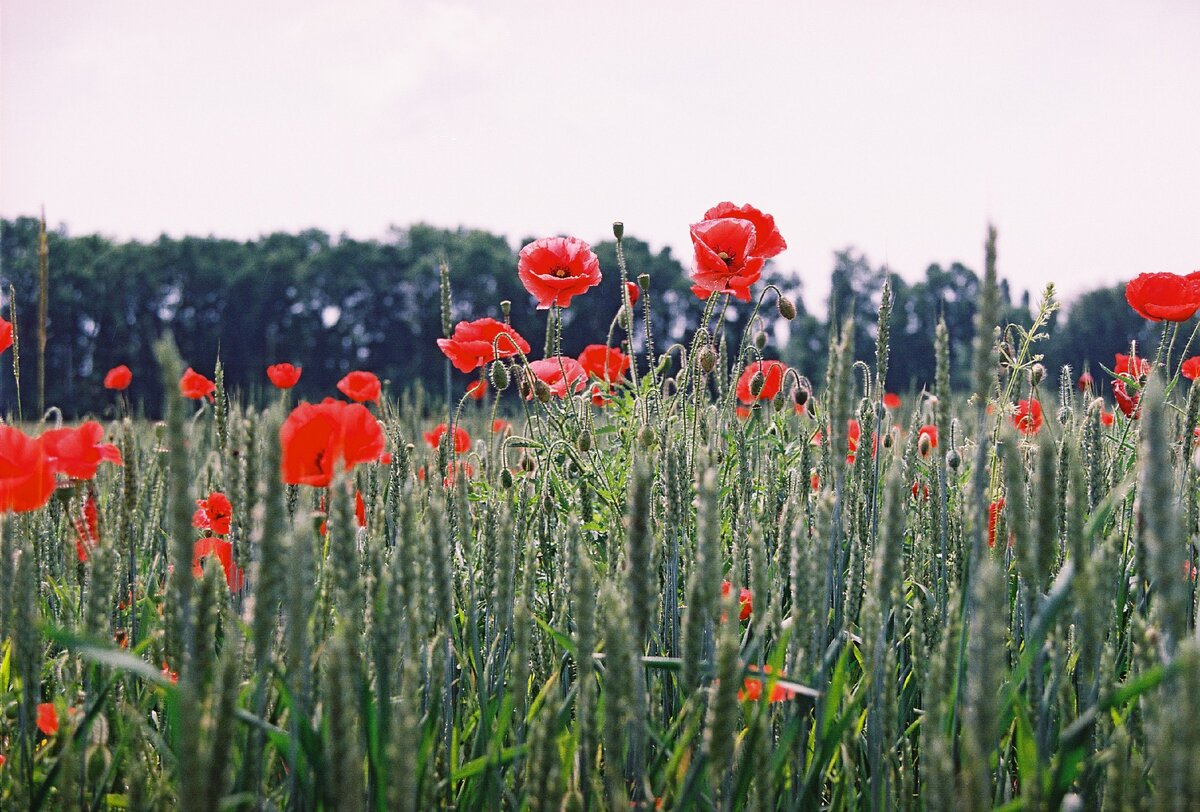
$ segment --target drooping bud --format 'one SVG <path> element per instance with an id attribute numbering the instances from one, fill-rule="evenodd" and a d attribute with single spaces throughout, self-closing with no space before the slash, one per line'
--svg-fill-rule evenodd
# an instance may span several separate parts
<path id="1" fill-rule="evenodd" d="M 507 468 L 503 468 L 500 473 L 499 480 L 502 487 L 507 490 L 513 486 L 513 477 L 511 471 Z"/>
<path id="2" fill-rule="evenodd" d="M 590 432 L 585 430 L 578 436 L 576 445 L 579 451 L 586 454 L 592 448 L 592 436 Z"/>
<path id="3" fill-rule="evenodd" d="M 501 362 L 494 362 L 491 366 L 490 375 L 491 381 L 497 392 L 501 392 L 507 389 L 510 381 L 506 366 Z"/>
<path id="4" fill-rule="evenodd" d="M 531 381 L 528 375 L 522 375 L 518 381 L 518 391 L 522 399 L 528 399 L 532 396 L 533 390 Z"/>
<path id="5" fill-rule="evenodd" d="M 801 383 L 793 387 L 791 391 L 792 400 L 795 405 L 802 408 L 809 400 L 811 392 L 808 386 Z"/>
<path id="6" fill-rule="evenodd" d="M 777 309 L 781 317 L 789 321 L 793 320 L 797 314 L 796 308 L 793 302 L 788 297 L 782 296 L 777 299 Z"/>
<path id="7" fill-rule="evenodd" d="M 785 401 L 785 396 L 781 389 L 776 395 L 772 402 L 773 406 L 776 410 L 780 410 L 783 408 Z"/>
<path id="8" fill-rule="evenodd" d="M 1046 373 L 1045 367 L 1040 363 L 1035 363 L 1030 370 L 1030 374 L 1032 385 L 1035 386 L 1039 385 L 1045 377 Z"/>
<path id="9" fill-rule="evenodd" d="M 656 433 L 650 425 L 645 425 L 639 432 L 638 438 L 641 445 L 647 449 L 653 448 L 657 441 Z"/>
<path id="10" fill-rule="evenodd" d="M 520 461 L 521 469 L 527 473 L 531 473 L 536 469 L 537 465 L 536 460 L 532 454 L 523 454 Z"/>
<path id="11" fill-rule="evenodd" d="M 761 371 L 756 371 L 749 381 L 749 392 L 751 396 L 757 400 L 765 384 L 765 377 Z"/>
<path id="12" fill-rule="evenodd" d="M 767 334 L 763 331 L 758 331 L 754 336 L 754 344 L 757 349 L 761 351 L 766 347 L 768 339 Z"/>
<path id="13" fill-rule="evenodd" d="M 711 347 L 706 345 L 701 350 L 699 356 L 699 366 L 704 373 L 710 373 L 714 370 L 718 360 L 717 353 Z"/>
<path id="14" fill-rule="evenodd" d="M 539 379 L 534 382 L 533 387 L 534 396 L 543 404 L 548 403 L 552 396 L 551 388 L 544 382 Z"/>

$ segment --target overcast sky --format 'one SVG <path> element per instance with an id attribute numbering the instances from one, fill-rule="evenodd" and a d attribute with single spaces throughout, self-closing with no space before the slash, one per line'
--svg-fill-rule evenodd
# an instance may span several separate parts
<path id="1" fill-rule="evenodd" d="M 0 5 L 0 214 L 9 217 L 45 208 L 51 223 L 121 238 L 210 233 L 241 238 L 312 226 L 362 237 L 383 236 L 389 224 L 468 225 L 519 237 L 571 233 L 593 242 L 610 236 L 610 221 L 689 260 L 687 226 L 717 201 L 749 202 L 775 215 L 790 248 L 778 261 L 804 278 L 809 308 L 823 310 L 833 250 L 852 244 L 912 280 L 933 261 L 980 267 L 985 224 L 998 225 L 1001 274 L 1036 291 L 1052 279 L 1066 295 L 1145 271 L 1189 272 L 1200 267 L 1200 2 L 917 3 L 499 2 L 257 1 L 4 0 Z"/>

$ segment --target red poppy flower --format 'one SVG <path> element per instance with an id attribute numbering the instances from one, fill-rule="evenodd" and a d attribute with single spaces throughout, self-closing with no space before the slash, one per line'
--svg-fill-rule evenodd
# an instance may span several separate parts
<path id="1" fill-rule="evenodd" d="M 53 736 L 59 731 L 59 718 L 53 703 L 40 703 L 37 707 L 37 714 L 36 725 L 43 734 L 47 736 Z"/>
<path id="2" fill-rule="evenodd" d="M 530 363 L 529 369 L 533 376 L 547 385 L 552 395 L 561 398 L 567 395 L 568 391 L 577 392 L 584 388 L 588 375 L 576 359 L 564 356 L 555 356 Z"/>
<path id="3" fill-rule="evenodd" d="M 98 518 L 98 512 L 94 494 L 89 491 L 84 500 L 81 515 L 72 520 L 76 534 L 76 547 L 77 559 L 84 564 L 89 558 L 89 551 L 99 545 Z"/>
<path id="4" fill-rule="evenodd" d="M 601 282 L 601 273 L 599 261 L 586 242 L 573 237 L 553 237 L 536 240 L 521 249 L 518 262 L 518 275 L 525 288 L 538 301 L 538 309 L 547 309 L 553 304 L 563 307 L 569 306 L 571 299 Z"/>
<path id="5" fill-rule="evenodd" d="M 1111 412 L 1105 411 L 1100 412 L 1100 421 L 1103 426 L 1111 426 L 1115 420 L 1114 416 Z"/>
<path id="6" fill-rule="evenodd" d="M 609 383 L 614 383 L 622 379 L 631 364 L 631 359 L 616 348 L 598 344 L 587 345 L 577 360 L 587 374 Z"/>
<path id="7" fill-rule="evenodd" d="M 13 343 L 13 324 L 2 317 L 0 317 L 0 353 L 2 353 L 11 347 Z"/>
<path id="8" fill-rule="evenodd" d="M 365 502 L 360 491 L 356 489 L 355 494 L 355 517 L 358 528 L 365 528 L 367 523 L 366 518 Z"/>
<path id="9" fill-rule="evenodd" d="M 595 382 L 591 387 L 590 396 L 591 401 L 594 406 L 602 408 L 608 405 L 611 400 L 610 394 L 611 389 Z"/>
<path id="10" fill-rule="evenodd" d="M 847 423 L 847 437 L 848 451 L 846 459 L 848 463 L 853 464 L 855 460 L 858 446 L 861 435 L 861 428 L 857 419 L 850 418 Z M 876 455 L 878 447 L 878 435 L 874 435 L 872 446 L 872 459 Z"/>
<path id="11" fill-rule="evenodd" d="M 810 481 L 810 487 L 812 491 L 818 491 L 820 487 L 820 482 L 819 475 L 815 472 L 811 474 Z"/>
<path id="12" fill-rule="evenodd" d="M 636 304 L 640 295 L 640 288 L 635 282 L 626 282 L 626 289 L 628 292 L 629 301 L 631 306 Z"/>
<path id="13" fill-rule="evenodd" d="M 999 512 L 1005 507 L 1005 500 L 1002 498 L 998 500 L 991 502 L 989 506 L 988 531 L 988 544 L 989 548 L 994 548 Z"/>
<path id="14" fill-rule="evenodd" d="M 918 436 L 918 447 L 920 447 L 922 437 L 928 437 L 930 449 L 938 447 L 938 433 L 936 425 L 924 425 L 919 429 Z M 928 454 L 926 450 L 922 455 L 924 456 Z"/>
<path id="15" fill-rule="evenodd" d="M 180 390 L 183 397 L 190 399 L 198 400 L 206 397 L 212 402 L 215 389 L 215 383 L 199 373 L 188 367 L 180 382 Z"/>
<path id="16" fill-rule="evenodd" d="M 447 468 L 447 474 L 443 479 L 443 488 L 449 488 L 454 485 L 456 474 L 461 474 L 469 479 L 473 474 L 473 467 L 468 463 L 460 461 Z M 417 471 L 417 478 L 422 482 L 426 481 L 426 470 L 423 465 Z"/>
<path id="17" fill-rule="evenodd" d="M 379 460 L 385 448 L 385 437 L 377 421 L 363 405 L 328 399 L 319 404 L 302 403 L 294 409 L 280 429 L 282 451 L 281 472 L 284 483 L 327 487 L 331 481 L 336 467 L 340 462 L 348 472 L 357 464 Z"/>
<path id="18" fill-rule="evenodd" d="M 1183 376 L 1190 380 L 1196 380 L 1200 373 L 1200 356 L 1194 356 L 1186 360 L 1182 363 L 1180 371 Z"/>
<path id="19" fill-rule="evenodd" d="M 890 410 L 897 410 L 901 408 L 902 402 L 900 397 L 894 393 L 886 393 L 882 400 L 884 407 Z"/>
<path id="20" fill-rule="evenodd" d="M 743 688 L 738 691 L 738 701 L 757 701 L 761 698 L 764 681 L 761 677 L 748 676 L 744 678 Z M 768 701 L 772 703 L 789 700 L 797 696 L 797 690 L 777 682 L 773 687 Z M 771 665 L 764 665 L 764 673 L 769 674 L 774 673 Z M 759 668 L 754 664 L 749 664 L 749 670 L 756 673 Z"/>
<path id="21" fill-rule="evenodd" d="M 124 365 L 119 365 L 109 370 L 105 376 L 103 384 L 105 388 L 112 390 L 121 391 L 126 389 L 131 384 L 132 378 L 132 373 L 128 366 Z"/>
<path id="22" fill-rule="evenodd" d="M 474 400 L 479 401 L 483 399 L 487 392 L 487 383 L 485 379 L 480 379 L 469 384 L 466 390 L 466 394 Z"/>
<path id="23" fill-rule="evenodd" d="M 1114 373 L 1126 375 L 1133 378 L 1141 378 L 1148 374 L 1152 366 L 1151 361 L 1134 356 L 1117 353 L 1115 356 Z"/>
<path id="24" fill-rule="evenodd" d="M 755 236 L 755 254 L 765 259 L 772 258 L 786 249 L 787 245 L 776 225 L 773 216 L 764 213 L 748 204 L 736 208 L 731 202 L 722 202 L 705 212 L 703 220 L 712 220 L 730 218 L 745 220 L 754 226 Z"/>
<path id="25" fill-rule="evenodd" d="M 496 359 L 507 359 L 521 353 L 528 354 L 531 350 L 530 345 L 510 326 L 491 318 L 482 318 L 469 322 L 463 321 L 456 324 L 451 338 L 437 338 L 438 347 L 449 359 L 455 368 L 467 374 Z"/>
<path id="26" fill-rule="evenodd" d="M 1085 371 L 1078 377 L 1077 386 L 1080 392 L 1087 392 L 1093 384 L 1093 378 L 1089 373 Z"/>
<path id="27" fill-rule="evenodd" d="M 925 500 L 929 500 L 930 491 L 927 484 L 922 485 L 919 481 L 914 480 L 911 490 L 912 498 L 916 499 L 923 490 L 923 496 Z"/>
<path id="28" fill-rule="evenodd" d="M 363 371 L 352 371 L 342 378 L 337 384 L 337 389 L 352 400 L 359 402 L 377 402 L 381 395 L 381 385 L 377 376 L 371 372 Z"/>
<path id="29" fill-rule="evenodd" d="M 230 531 L 232 510 L 230 501 L 223 493 L 214 491 L 205 499 L 195 500 L 198 508 L 194 514 L 192 522 L 194 527 L 210 531 L 213 535 L 228 535 Z"/>
<path id="30" fill-rule="evenodd" d="M 742 587 L 739 593 L 739 620 L 746 620 L 752 615 L 752 592 L 748 588 Z M 721 593 L 722 597 L 728 596 L 731 592 L 732 586 L 731 581 L 725 580 L 722 583 Z"/>
<path id="31" fill-rule="evenodd" d="M 290 363 L 279 363 L 267 367 L 266 372 L 269 379 L 276 388 L 283 389 L 289 389 L 295 386 L 301 377 L 302 368 L 295 366 Z"/>
<path id="32" fill-rule="evenodd" d="M 47 430 L 39 438 L 53 471 L 76 480 L 90 480 L 96 475 L 99 464 L 105 461 L 120 465 L 124 464 L 119 449 L 113 444 L 100 443 L 104 430 L 98 422 L 88 421 L 75 429 L 67 428 Z"/>
<path id="33" fill-rule="evenodd" d="M 244 579 L 244 575 L 241 569 L 232 560 L 232 544 L 229 540 L 212 536 L 208 536 L 201 539 L 196 542 L 193 549 L 193 572 L 196 577 L 202 577 L 206 558 L 210 556 L 216 556 L 223 569 L 229 590 L 235 592 L 241 589 Z"/>
<path id="34" fill-rule="evenodd" d="M 511 423 L 508 421 L 501 418 L 495 418 L 492 423 L 491 429 L 492 433 L 501 433 L 511 428 Z"/>
<path id="35" fill-rule="evenodd" d="M 1111 383 L 1113 394 L 1118 406 L 1124 415 L 1130 419 L 1138 419 L 1140 415 L 1139 409 L 1140 393 L 1135 392 L 1132 396 L 1128 393 L 1127 388 L 1123 380 L 1113 380 Z"/>
<path id="36" fill-rule="evenodd" d="M 1027 435 L 1037 434 L 1043 424 L 1043 411 L 1040 402 L 1036 400 L 1020 400 L 1014 412 L 1013 419 L 1014 424 L 1018 430 Z"/>
<path id="37" fill-rule="evenodd" d="M 1142 273 L 1127 284 L 1125 293 L 1127 302 L 1140 315 L 1148 320 L 1181 322 L 1190 319 L 1200 307 L 1200 282 L 1191 275 L 1185 276 L 1169 273 Z"/>
<path id="38" fill-rule="evenodd" d="M 742 406 L 735 406 L 735 414 L 738 419 L 743 420 L 748 420 L 751 415 L 751 411 L 749 408 Z"/>
<path id="39" fill-rule="evenodd" d="M 468 432 L 460 426 L 454 426 L 454 452 L 460 454 L 465 453 L 470 449 L 471 441 Z M 447 428 L 446 423 L 439 423 L 433 430 L 424 433 L 424 439 L 431 448 L 437 449 Z"/>
<path id="40" fill-rule="evenodd" d="M 787 367 L 781 362 L 776 360 L 755 361 L 747 365 L 740 376 L 737 384 L 736 393 L 739 400 L 744 403 L 774 399 L 779 393 Z M 763 385 L 756 398 L 751 392 L 751 382 L 755 375 L 760 372 L 763 376 Z"/>
<path id="41" fill-rule="evenodd" d="M 739 300 L 749 301 L 751 285 L 759 280 L 765 259 L 756 253 L 755 228 L 749 221 L 735 218 L 719 218 L 691 225 L 690 232 L 694 248 L 695 267 L 691 275 L 694 285 L 691 290 L 705 300 L 713 293 L 729 293 Z"/>
<path id="42" fill-rule="evenodd" d="M 42 443 L 29 437 L 15 427 L 0 425 L 0 512 L 24 512 L 39 509 L 49 501 L 55 486 L 54 471 Z"/>

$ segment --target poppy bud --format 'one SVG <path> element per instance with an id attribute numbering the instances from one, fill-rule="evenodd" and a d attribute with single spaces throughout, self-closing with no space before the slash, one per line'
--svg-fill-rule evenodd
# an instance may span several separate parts
<path id="1" fill-rule="evenodd" d="M 511 471 L 506 468 L 501 470 L 499 478 L 500 485 L 505 489 L 510 489 L 513 485 L 513 477 Z"/>
<path id="2" fill-rule="evenodd" d="M 650 280 L 650 276 L 646 273 L 641 273 L 637 279 L 638 285 L 641 289 L 644 292 L 648 291 Z"/>
<path id="3" fill-rule="evenodd" d="M 946 460 L 948 466 L 953 470 L 957 470 L 961 463 L 961 458 L 958 452 L 952 449 L 947 453 Z"/>
<path id="4" fill-rule="evenodd" d="M 643 447 L 648 449 L 653 448 L 657 441 L 656 434 L 651 426 L 647 425 L 640 430 L 638 437 L 639 442 Z"/>
<path id="5" fill-rule="evenodd" d="M 919 436 L 917 445 L 919 454 L 923 457 L 927 457 L 932 449 L 932 442 L 929 434 L 923 431 Z"/>
<path id="6" fill-rule="evenodd" d="M 612 228 L 614 236 L 617 240 L 621 240 L 623 237 L 624 229 L 624 225 L 622 221 L 613 221 Z"/>
<path id="7" fill-rule="evenodd" d="M 552 396 L 551 388 L 543 381 L 539 380 L 534 381 L 533 390 L 535 396 L 540 402 L 544 404 L 549 402 Z"/>
<path id="8" fill-rule="evenodd" d="M 522 399 L 528 399 L 531 397 L 533 389 L 530 379 L 526 376 L 522 376 L 518 382 L 518 390 Z"/>
<path id="9" fill-rule="evenodd" d="M 768 341 L 768 337 L 764 331 L 758 331 L 754 337 L 754 345 L 760 351 L 764 349 Z"/>
<path id="10" fill-rule="evenodd" d="M 592 448 L 592 437 L 591 433 L 587 431 L 582 431 L 577 439 L 577 447 L 580 452 L 586 453 Z"/>
<path id="11" fill-rule="evenodd" d="M 520 460 L 520 463 L 522 470 L 528 473 L 532 473 L 536 468 L 536 461 L 532 454 L 523 454 Z"/>
<path id="12" fill-rule="evenodd" d="M 777 410 L 781 410 L 783 408 L 785 401 L 785 397 L 781 389 L 776 395 L 772 402 L 773 407 Z"/>
<path id="13" fill-rule="evenodd" d="M 892 447 L 894 441 L 892 432 L 889 432 L 884 435 L 883 440 L 884 449 L 888 449 Z"/>
<path id="14" fill-rule="evenodd" d="M 793 302 L 785 296 L 782 296 L 777 299 L 777 309 L 781 317 L 789 321 L 793 320 L 797 314 L 796 308 Z"/>
<path id="15" fill-rule="evenodd" d="M 494 362 L 491 367 L 491 373 L 490 377 L 493 385 L 497 392 L 506 390 L 510 382 L 507 369 L 503 363 L 499 362 Z"/>
<path id="16" fill-rule="evenodd" d="M 699 356 L 699 366 L 704 373 L 711 373 L 715 368 L 717 361 L 717 353 L 709 346 L 704 346 L 701 350 Z"/>
<path id="17" fill-rule="evenodd" d="M 671 358 L 670 354 L 663 354 L 660 358 L 658 365 L 656 368 L 656 374 L 660 376 L 664 375 L 670 366 Z"/>
<path id="18" fill-rule="evenodd" d="M 1032 385 L 1035 386 L 1039 385 L 1045 377 L 1046 373 L 1045 367 L 1040 363 L 1035 363 L 1030 370 L 1030 374 Z"/>
<path id="19" fill-rule="evenodd" d="M 808 387 L 802 384 L 798 384 L 792 388 L 791 393 L 793 403 L 798 407 L 803 407 L 808 401 L 811 393 Z"/>
<path id="20" fill-rule="evenodd" d="M 506 325 L 509 321 L 511 308 L 511 300 L 502 300 L 500 303 L 500 308 Z"/>
<path id="21" fill-rule="evenodd" d="M 765 377 L 760 371 L 756 371 L 749 382 L 749 392 L 752 398 L 757 399 L 761 392 L 765 384 Z"/>

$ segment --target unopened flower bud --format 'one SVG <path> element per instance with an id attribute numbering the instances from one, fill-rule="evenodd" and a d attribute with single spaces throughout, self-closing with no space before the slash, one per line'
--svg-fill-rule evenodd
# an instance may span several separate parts
<path id="1" fill-rule="evenodd" d="M 776 410 L 780 410 L 783 408 L 785 401 L 785 396 L 781 389 L 776 395 L 772 402 L 773 406 Z"/>
<path id="2" fill-rule="evenodd" d="M 764 349 L 768 340 L 767 334 L 763 331 L 758 331 L 754 336 L 754 345 L 760 351 Z"/>
<path id="3" fill-rule="evenodd" d="M 528 376 L 522 376 L 518 382 L 518 389 L 520 396 L 524 399 L 529 399 L 531 396 L 533 391 L 532 384 Z"/>
<path id="4" fill-rule="evenodd" d="M 501 470 L 499 478 L 500 485 L 505 489 L 510 489 L 513 485 L 513 477 L 511 472 L 507 467 Z"/>
<path id="5" fill-rule="evenodd" d="M 617 240 L 621 240 L 623 238 L 624 230 L 624 225 L 622 221 L 613 221 L 612 228 L 614 236 Z"/>
<path id="6" fill-rule="evenodd" d="M 510 317 L 511 305 L 511 300 L 502 300 L 500 303 L 500 307 L 505 323 L 508 323 Z"/>
<path id="7" fill-rule="evenodd" d="M 660 376 L 664 375 L 670 366 L 671 360 L 671 356 L 668 354 L 663 354 L 660 358 L 656 370 L 656 374 Z"/>
<path id="8" fill-rule="evenodd" d="M 794 404 L 799 407 L 803 407 L 809 400 L 811 393 L 807 385 L 798 384 L 792 388 L 791 393 L 792 399 Z"/>
<path id="9" fill-rule="evenodd" d="M 1030 374 L 1032 385 L 1036 386 L 1044 380 L 1046 373 L 1045 367 L 1040 363 L 1035 363 L 1030 370 Z"/>
<path id="10" fill-rule="evenodd" d="M 961 458 L 957 450 L 951 449 L 946 456 L 947 465 L 953 470 L 957 470 L 961 463 Z"/>
<path id="11" fill-rule="evenodd" d="M 534 396 L 543 404 L 548 403 L 552 396 L 551 388 L 543 381 L 539 380 L 534 381 L 533 388 Z"/>
<path id="12" fill-rule="evenodd" d="M 749 392 L 751 396 L 757 400 L 765 384 L 765 377 L 761 371 L 756 371 L 749 381 Z"/>
<path id="13" fill-rule="evenodd" d="M 780 316 L 786 320 L 790 321 L 796 317 L 797 313 L 795 305 L 789 298 L 782 296 L 777 299 L 777 309 Z"/>
<path id="14" fill-rule="evenodd" d="M 640 430 L 638 438 L 641 445 L 647 449 L 653 448 L 657 441 L 656 433 L 651 426 L 647 425 Z"/>
<path id="15" fill-rule="evenodd" d="M 917 445 L 919 454 L 923 457 L 927 457 L 932 449 L 932 443 L 930 435 L 926 432 L 921 432 L 919 436 Z"/>
<path id="16" fill-rule="evenodd" d="M 491 381 L 497 392 L 501 392 L 507 389 L 510 381 L 506 366 L 501 362 L 494 362 L 491 367 L 490 374 Z"/>
<path id="17" fill-rule="evenodd" d="M 578 436 L 576 445 L 579 451 L 586 454 L 592 447 L 592 436 L 590 432 L 585 430 Z"/>
<path id="18" fill-rule="evenodd" d="M 699 359 L 699 366 L 704 373 L 710 373 L 714 370 L 718 360 L 716 352 L 709 346 L 705 346 L 700 350 Z"/>
<path id="19" fill-rule="evenodd" d="M 527 473 L 532 473 L 536 468 L 537 463 L 533 455 L 529 454 L 523 454 L 520 461 L 521 469 Z"/>
<path id="20" fill-rule="evenodd" d="M 889 432 L 884 435 L 883 440 L 884 448 L 889 450 L 892 446 L 894 441 L 892 432 Z"/>
<path id="21" fill-rule="evenodd" d="M 638 285 L 641 289 L 644 292 L 648 291 L 650 282 L 650 275 L 647 273 L 641 273 L 637 279 Z"/>

